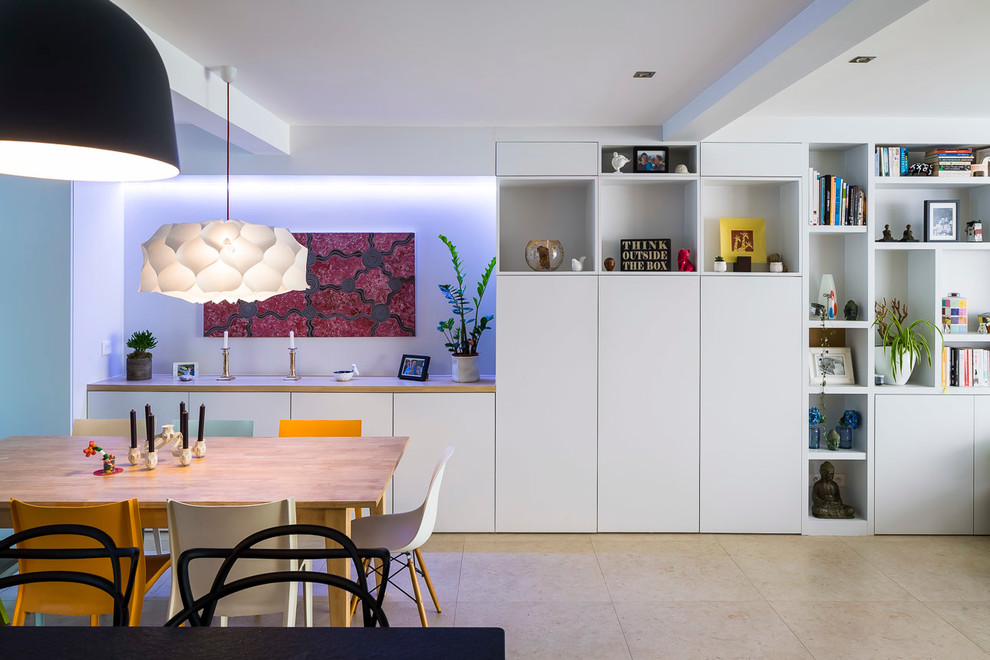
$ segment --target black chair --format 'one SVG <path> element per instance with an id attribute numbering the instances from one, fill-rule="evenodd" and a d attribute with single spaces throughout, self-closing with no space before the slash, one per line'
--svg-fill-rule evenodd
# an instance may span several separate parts
<path id="1" fill-rule="evenodd" d="M 110 536 L 100 529 L 86 525 L 68 524 L 56 524 L 36 527 L 15 533 L 0 541 L 0 559 L 32 559 L 74 561 L 90 559 L 106 559 L 110 561 L 113 580 L 87 572 L 65 569 L 18 573 L 0 578 L 0 589 L 32 583 L 53 582 L 65 582 L 81 584 L 102 590 L 112 598 L 114 603 L 112 620 L 114 626 L 128 626 L 128 605 L 135 582 L 139 549 L 134 547 L 118 547 Z M 29 548 L 17 547 L 23 542 L 42 537 L 68 535 L 88 537 L 102 546 L 95 548 Z M 121 574 L 121 558 L 130 559 L 126 583 L 122 583 Z"/>
<path id="2" fill-rule="evenodd" d="M 388 627 L 388 620 L 382 608 L 384 597 L 384 584 L 378 591 L 377 597 L 371 595 L 362 566 L 365 560 L 378 559 L 387 570 L 390 560 L 389 551 L 383 548 L 358 549 L 347 536 L 335 529 L 316 525 L 296 524 L 273 527 L 250 535 L 233 548 L 192 548 L 183 552 L 172 569 L 177 571 L 177 578 L 183 609 L 166 622 L 166 626 L 175 627 L 187 622 L 193 626 L 211 626 L 217 602 L 224 597 L 253 587 L 280 582 L 313 582 L 344 590 L 357 597 L 361 603 L 365 627 Z M 257 574 L 227 582 L 228 577 L 235 562 L 242 559 L 283 559 L 288 560 L 347 559 L 353 562 L 357 575 L 356 582 L 333 574 L 302 570 L 288 570 Z M 194 601 L 189 578 L 189 566 L 192 561 L 204 558 L 223 559 L 210 591 Z M 341 548 L 289 549 L 260 549 L 253 546 L 268 539 L 284 535 L 315 536 L 334 541 Z"/>

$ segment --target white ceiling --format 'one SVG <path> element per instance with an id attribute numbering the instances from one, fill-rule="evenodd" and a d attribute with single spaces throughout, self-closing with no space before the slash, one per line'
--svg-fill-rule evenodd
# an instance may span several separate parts
<path id="1" fill-rule="evenodd" d="M 700 139 L 745 113 L 758 116 L 986 116 L 990 101 L 985 60 L 977 49 L 990 27 L 990 0 L 500 0 L 492 3 L 457 0 L 279 0 L 113 0 L 133 17 L 205 68 L 231 63 L 239 69 L 234 87 L 289 126 L 413 126 L 464 127 L 567 126 L 664 126 L 664 138 Z M 877 55 L 870 65 L 847 64 L 850 55 Z M 653 79 L 632 79 L 636 70 L 656 70 Z M 951 98 L 937 90 L 952 90 Z"/>
<path id="2" fill-rule="evenodd" d="M 990 57 L 986 44 L 990 27 L 990 3 L 986 0 L 930 0 L 922 6 L 861 42 L 755 108 L 750 114 L 754 116 L 850 116 L 873 117 L 990 117 Z M 847 63 L 855 55 L 872 55 L 878 58 L 865 66 Z"/>

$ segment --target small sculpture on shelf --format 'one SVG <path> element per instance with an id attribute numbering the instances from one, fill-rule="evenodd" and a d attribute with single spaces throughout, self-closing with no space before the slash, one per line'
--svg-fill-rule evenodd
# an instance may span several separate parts
<path id="1" fill-rule="evenodd" d="M 858 319 L 859 310 L 859 306 L 853 299 L 848 300 L 843 309 L 843 312 L 845 320 L 854 321 Z"/>
<path id="2" fill-rule="evenodd" d="M 680 272 L 694 272 L 696 269 L 690 258 L 690 251 L 687 249 L 679 249 L 678 254 L 678 268 Z"/>
<path id="3" fill-rule="evenodd" d="M 877 238 L 877 242 L 894 242 L 895 240 L 892 235 L 889 224 L 885 224 L 882 234 L 882 238 L 878 239 Z"/>
<path id="4" fill-rule="evenodd" d="M 917 242 L 917 239 L 914 238 L 913 233 L 911 228 L 911 224 L 907 224 L 902 236 L 899 242 Z"/>
<path id="5" fill-rule="evenodd" d="M 575 272 L 583 271 L 585 261 L 587 256 L 581 256 L 580 258 L 571 258 L 571 270 Z"/>
<path id="6" fill-rule="evenodd" d="M 608 271 L 612 271 L 615 266 L 615 259 L 611 257 L 604 258 L 603 264 L 607 272 Z"/>
<path id="7" fill-rule="evenodd" d="M 612 167 L 614 168 L 616 174 L 621 173 L 621 168 L 631 161 L 630 159 L 624 155 L 620 154 L 617 152 L 613 152 L 613 156 L 611 162 Z"/>
<path id="8" fill-rule="evenodd" d="M 689 170 L 685 164 L 677 164 L 674 169 L 674 173 L 681 174 L 688 174 Z"/>
<path id="9" fill-rule="evenodd" d="M 817 518 L 831 519 L 854 518 L 854 512 L 853 507 L 843 504 L 838 485 L 834 480 L 834 465 L 829 461 L 824 461 L 819 468 L 820 478 L 814 485 L 812 491 L 812 515 Z"/>

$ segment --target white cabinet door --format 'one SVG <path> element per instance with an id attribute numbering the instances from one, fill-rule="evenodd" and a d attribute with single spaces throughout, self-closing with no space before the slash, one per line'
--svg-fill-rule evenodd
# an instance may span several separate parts
<path id="1" fill-rule="evenodd" d="M 975 425 L 974 503 L 974 533 L 978 535 L 990 535 L 990 398 L 983 396 L 974 397 L 975 410 L 974 421 Z"/>
<path id="2" fill-rule="evenodd" d="M 973 472 L 974 404 L 972 396 L 908 395 L 878 395 L 875 404 L 875 534 L 973 534 Z"/>
<path id="3" fill-rule="evenodd" d="M 597 424 L 597 278 L 589 275 L 538 274 L 522 276 L 499 276 L 497 286 L 497 347 L 496 366 L 498 385 L 496 404 L 496 532 L 592 532 L 596 530 Z"/>
<path id="4" fill-rule="evenodd" d="M 599 354 L 598 532 L 697 532 L 699 528 L 699 368 L 700 277 L 626 276 L 600 278 Z"/>
<path id="5" fill-rule="evenodd" d="M 290 407 L 290 396 L 288 392 L 200 392 L 192 391 L 190 395 L 190 417 L 196 419 L 201 404 L 206 404 L 206 419 L 231 420 L 254 420 L 254 435 L 259 437 L 278 436 L 278 420 L 289 417 Z"/>
<path id="6" fill-rule="evenodd" d="M 801 278 L 787 276 L 738 276 L 714 275 L 701 277 L 701 447 L 700 532 L 800 533 L 802 516 L 802 443 L 807 442 L 806 405 L 802 405 L 802 383 L 806 378 L 806 352 L 802 340 Z"/>
<path id="7" fill-rule="evenodd" d="M 102 391 L 87 392 L 87 417 L 91 419 L 127 419 L 132 409 L 136 411 L 139 421 L 144 419 L 145 404 L 150 404 L 156 417 L 156 425 L 160 428 L 163 423 L 167 424 L 178 417 L 180 400 L 189 403 L 189 392 L 122 391 L 118 392 Z M 143 421 L 139 423 L 139 432 L 143 433 Z"/>
<path id="8" fill-rule="evenodd" d="M 392 399 L 393 395 L 389 393 L 302 393 L 296 392 L 292 394 L 291 419 L 360 419 L 362 423 L 362 436 L 393 436 Z"/>
<path id="9" fill-rule="evenodd" d="M 399 512 L 412 510 L 423 504 L 432 473 L 444 447 L 454 445 L 455 451 L 445 470 L 440 495 L 436 527 L 437 532 L 493 532 L 495 514 L 495 393 L 395 393 L 394 398 L 394 434 L 409 437 L 410 441 L 394 476 L 394 509 Z"/>

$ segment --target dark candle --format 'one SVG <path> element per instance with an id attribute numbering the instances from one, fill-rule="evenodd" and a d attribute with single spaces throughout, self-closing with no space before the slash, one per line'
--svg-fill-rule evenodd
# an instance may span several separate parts
<path id="1" fill-rule="evenodd" d="M 189 415 L 188 411 L 183 408 L 180 412 L 180 432 L 182 436 L 182 445 L 183 449 L 189 449 L 188 427 Z"/>
<path id="2" fill-rule="evenodd" d="M 198 436 L 197 438 L 198 442 L 202 442 L 204 437 L 205 418 L 205 414 L 206 408 L 205 407 L 205 403 L 200 405 L 199 416 Z"/>
<path id="3" fill-rule="evenodd" d="M 152 415 L 151 411 L 150 404 L 146 404 L 145 410 L 146 441 L 151 445 L 154 434 L 153 429 Z"/>
<path id="4" fill-rule="evenodd" d="M 186 411 L 186 405 L 184 400 L 180 400 L 179 409 L 180 415 L 181 417 L 182 412 Z"/>
<path id="5" fill-rule="evenodd" d="M 137 431 L 136 412 L 133 408 L 130 412 L 130 448 L 137 448 Z"/>
<path id="6" fill-rule="evenodd" d="M 154 431 L 156 428 L 155 415 L 151 413 L 149 428 L 150 432 L 148 438 L 148 448 L 149 452 L 155 451 L 155 446 Z"/>

